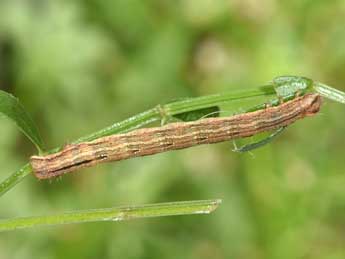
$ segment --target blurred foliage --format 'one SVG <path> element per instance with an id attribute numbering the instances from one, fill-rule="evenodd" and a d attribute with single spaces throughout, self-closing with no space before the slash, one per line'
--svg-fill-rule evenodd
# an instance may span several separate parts
<path id="1" fill-rule="evenodd" d="M 50 148 L 59 145 L 164 102 L 179 98 L 229 91 L 264 84 L 276 76 L 286 74 L 303 75 L 344 90 L 345 42 L 345 1 L 299 0 L 282 1 L 226 0 L 94 0 L 86 1 L 46 0 L 0 0 L 0 88 L 12 93 L 22 101 L 38 123 L 45 141 Z M 124 223 L 97 223 L 3 233 L 0 238 L 0 258 L 273 258 L 344 258 L 345 199 L 344 150 L 344 106 L 326 101 L 321 116 L 294 124 L 275 142 L 250 154 L 231 153 L 231 143 L 200 147 L 100 166 L 52 181 L 38 181 L 31 177 L 6 194 L 0 201 L 1 217 L 38 215 L 75 209 L 99 208 L 120 205 L 194 199 L 223 198 L 223 205 L 213 215 L 163 218 Z M 29 143 L 7 120 L 0 120 L 1 180 L 20 167 L 35 150 Z"/>

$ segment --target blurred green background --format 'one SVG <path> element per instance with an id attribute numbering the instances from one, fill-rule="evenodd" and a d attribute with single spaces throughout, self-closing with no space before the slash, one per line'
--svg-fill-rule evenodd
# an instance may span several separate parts
<path id="1" fill-rule="evenodd" d="M 289 74 L 306 76 L 344 90 L 345 74 L 345 1 L 299 0 L 280 1 L 268 0 L 94 0 L 86 1 L 48 0 L 0 0 L 0 88 L 17 96 L 36 120 L 48 148 L 58 146 L 164 102 L 180 98 L 232 91 L 265 84 L 276 76 Z M 0 199 L 1 218 L 49 214 L 71 210 L 182 200 L 222 198 L 224 204 L 212 215 L 158 218 L 121 223 L 97 223 L 41 228 L 0 234 L 0 258 L 285 258 L 345 258 L 345 211 L 344 106 L 326 100 L 321 115 L 294 124 L 275 142 L 250 154 L 231 153 L 232 143 L 203 146 L 99 166 L 52 181 L 38 181 L 33 177 L 29 177 Z M 35 151 L 30 142 L 7 120 L 2 119 L 0 130 L 0 158 L 1 180 L 24 164 Z"/>

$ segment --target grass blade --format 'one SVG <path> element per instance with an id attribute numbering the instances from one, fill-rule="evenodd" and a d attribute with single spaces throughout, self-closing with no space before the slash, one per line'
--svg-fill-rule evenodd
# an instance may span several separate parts
<path id="1" fill-rule="evenodd" d="M 39 133 L 38 129 L 36 125 L 17 98 L 10 94 L 6 92 L 0 90 L 0 113 L 4 115 L 13 121 L 18 127 L 34 144 L 37 148 L 40 153 L 43 151 L 43 142 Z"/>
<path id="2" fill-rule="evenodd" d="M 0 184 L 0 197 L 13 187 L 20 182 L 28 175 L 32 173 L 32 168 L 30 164 L 28 163 L 21 168 L 2 182 Z"/>
<path id="3" fill-rule="evenodd" d="M 345 104 L 345 93 L 337 89 L 331 87 L 327 85 L 323 84 L 319 82 L 317 82 L 314 84 L 314 88 L 316 92 L 325 97 L 331 100 L 341 103 Z"/>
<path id="4" fill-rule="evenodd" d="M 0 232 L 42 226 L 49 226 L 65 224 L 106 221 L 122 221 L 135 219 L 156 217 L 184 215 L 201 214 L 208 214 L 214 211 L 220 204 L 222 200 L 217 199 L 213 200 L 188 201 L 180 202 L 161 203 L 135 206 L 127 206 L 112 208 L 88 210 L 71 212 L 48 216 L 26 217 L 0 220 Z"/>

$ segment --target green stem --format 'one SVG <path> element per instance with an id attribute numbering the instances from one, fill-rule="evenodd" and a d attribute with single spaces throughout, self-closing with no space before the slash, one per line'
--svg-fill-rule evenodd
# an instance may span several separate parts
<path id="1" fill-rule="evenodd" d="M 88 210 L 72 212 L 48 216 L 26 217 L 0 220 L 0 232 L 5 231 L 28 228 L 40 226 L 48 226 L 65 224 L 78 223 L 102 221 L 120 221 L 143 218 L 180 215 L 203 214 L 208 214 L 214 211 L 220 204 L 222 200 L 203 200 L 197 201 L 174 202 L 153 204 L 137 206 L 128 206 L 112 208 Z"/>
<path id="2" fill-rule="evenodd" d="M 272 85 L 265 85 L 267 86 L 262 86 L 256 89 L 220 94 L 191 98 L 162 105 L 159 105 L 151 109 L 129 118 L 123 121 L 114 124 L 99 131 L 83 137 L 73 142 L 74 143 L 78 143 L 86 141 L 90 141 L 101 137 L 124 132 L 132 130 L 143 126 L 153 122 L 164 120 L 175 115 L 183 113 L 211 107 L 219 105 L 219 104 L 236 100 L 255 97 L 264 96 L 275 94 L 275 91 Z"/>
<path id="3" fill-rule="evenodd" d="M 146 111 L 122 121 L 114 124 L 94 133 L 91 134 L 80 138 L 75 141 L 72 142 L 74 143 L 78 143 L 87 141 L 91 141 L 98 138 L 114 134 L 126 132 L 143 126 L 156 121 L 163 119 L 160 112 L 159 106 L 156 107 Z"/>
<path id="4" fill-rule="evenodd" d="M 28 175 L 32 173 L 32 169 L 30 164 L 29 163 L 23 166 L 23 167 L 13 174 L 3 181 L 0 185 L 0 196 L 1 196 L 13 187 L 20 182 Z"/>
<path id="5" fill-rule="evenodd" d="M 314 88 L 316 92 L 325 97 L 331 100 L 341 103 L 345 104 L 345 93 L 341 91 L 319 82 L 315 82 L 314 84 Z"/>
<path id="6" fill-rule="evenodd" d="M 232 101 L 256 97 L 272 95 L 276 93 L 273 85 L 266 85 L 253 89 L 248 90 L 226 93 L 192 98 L 181 101 L 171 103 L 164 105 L 164 109 L 166 114 L 170 115 L 174 115 L 186 112 L 190 112 L 196 110 L 212 107 L 224 103 Z"/>

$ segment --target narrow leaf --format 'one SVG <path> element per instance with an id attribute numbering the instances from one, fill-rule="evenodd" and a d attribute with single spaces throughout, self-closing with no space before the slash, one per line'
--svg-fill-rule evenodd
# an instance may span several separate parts
<path id="1" fill-rule="evenodd" d="M 18 127 L 35 145 L 40 153 L 43 149 L 43 142 L 41 138 L 37 127 L 34 122 L 30 116 L 25 110 L 23 106 L 16 97 L 6 92 L 0 90 L 0 114 L 4 115 L 13 121 Z"/>
<path id="2" fill-rule="evenodd" d="M 321 82 L 317 82 L 314 84 L 314 88 L 317 93 L 318 93 L 322 96 L 334 101 L 345 104 L 345 93 L 339 90 L 324 84 L 320 83 Z"/>
<path id="3" fill-rule="evenodd" d="M 144 218 L 170 216 L 200 214 L 208 214 L 214 211 L 220 204 L 222 200 L 202 200 L 198 201 L 194 201 L 174 202 L 153 204 L 137 206 L 128 206 L 113 208 L 88 210 L 84 211 L 78 211 L 54 215 L 48 216 L 26 217 L 0 220 L 0 232 L 5 231 L 41 226 L 48 226 L 65 224 L 102 221 L 121 221 Z"/>

